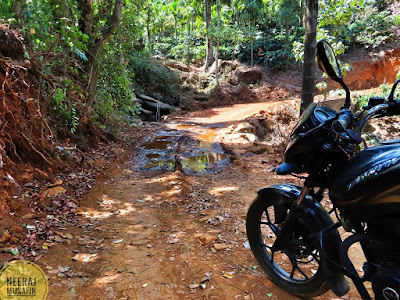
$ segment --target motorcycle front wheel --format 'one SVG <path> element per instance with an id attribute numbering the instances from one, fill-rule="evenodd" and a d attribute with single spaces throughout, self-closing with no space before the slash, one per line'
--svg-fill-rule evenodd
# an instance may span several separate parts
<path id="1" fill-rule="evenodd" d="M 297 296 L 309 298 L 323 294 L 329 289 L 324 282 L 320 265 L 320 258 L 317 246 L 317 238 L 315 233 L 319 230 L 312 217 L 306 214 L 301 215 L 296 219 L 296 223 L 285 241 L 283 246 L 277 249 L 273 246 L 283 224 L 276 224 L 275 221 L 274 207 L 273 202 L 257 196 L 251 205 L 248 211 L 246 221 L 246 229 L 251 249 L 256 259 L 264 271 L 274 283 L 286 291 Z"/>

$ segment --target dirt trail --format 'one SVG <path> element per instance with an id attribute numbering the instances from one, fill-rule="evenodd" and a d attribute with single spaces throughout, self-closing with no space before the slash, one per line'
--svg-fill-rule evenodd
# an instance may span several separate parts
<path id="1" fill-rule="evenodd" d="M 71 227 L 64 234 L 71 234 L 72 239 L 65 239 L 62 243 L 49 249 L 47 254 L 39 263 L 50 277 L 49 299 L 251 299 L 296 299 L 271 283 L 259 268 L 250 251 L 243 246 L 246 240 L 245 227 L 245 214 L 257 190 L 267 185 L 285 181 L 298 182 L 290 178 L 282 178 L 268 172 L 279 160 L 276 154 L 257 154 L 249 151 L 231 158 L 231 163 L 220 172 L 194 176 L 186 175 L 178 165 L 171 170 L 139 171 L 137 154 L 122 165 L 117 164 L 108 169 L 107 173 L 86 196 L 81 203 L 81 220 L 79 227 Z M 219 128 L 242 120 L 247 116 L 262 110 L 267 110 L 274 104 L 268 103 L 237 105 L 229 108 L 213 109 L 212 116 L 201 118 L 184 117 L 163 123 L 159 129 L 169 130 L 178 126 L 183 135 L 211 142 Z M 353 290 L 342 299 L 358 299 Z M 319 299 L 332 299 L 337 298 L 330 292 Z M 217 243 L 223 250 L 215 250 Z M 245 106 L 246 111 L 238 109 Z"/>

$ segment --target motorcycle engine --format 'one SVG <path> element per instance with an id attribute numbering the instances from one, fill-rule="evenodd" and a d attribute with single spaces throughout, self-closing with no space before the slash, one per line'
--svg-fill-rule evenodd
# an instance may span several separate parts
<path id="1" fill-rule="evenodd" d="M 399 267 L 394 268 L 383 268 L 376 274 L 372 280 L 372 286 L 375 296 L 376 300 L 400 300 L 400 276 Z"/>

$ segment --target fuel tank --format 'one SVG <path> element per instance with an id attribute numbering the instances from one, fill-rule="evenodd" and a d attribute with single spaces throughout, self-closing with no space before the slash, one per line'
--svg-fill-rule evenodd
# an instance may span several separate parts
<path id="1" fill-rule="evenodd" d="M 379 217 L 400 218 L 400 143 L 397 141 L 393 141 L 361 151 L 344 166 L 334 172 L 330 188 L 330 198 L 333 203 L 342 210 L 353 215 L 358 215 L 359 221 L 368 221 L 368 219 Z"/>

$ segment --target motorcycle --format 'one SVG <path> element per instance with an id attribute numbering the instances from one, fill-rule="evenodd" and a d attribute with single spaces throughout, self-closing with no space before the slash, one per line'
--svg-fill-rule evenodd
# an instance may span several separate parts
<path id="1" fill-rule="evenodd" d="M 294 175 L 305 174 L 303 187 L 285 183 L 271 186 L 258 190 L 256 198 L 249 207 L 246 220 L 246 230 L 251 249 L 256 259 L 264 271 L 274 283 L 286 291 L 296 296 L 308 298 L 323 294 L 330 289 L 338 296 L 344 296 L 350 288 L 345 276 L 352 280 L 362 299 L 372 299 L 364 283 L 371 282 L 375 299 L 398 300 L 400 293 L 400 140 L 391 140 L 372 147 L 362 149 L 363 141 L 361 134 L 369 119 L 400 114 L 400 100 L 393 99 L 399 80 L 395 82 L 387 99 L 380 97 L 370 97 L 368 105 L 355 115 L 351 109 L 350 91 L 343 81 L 340 67 L 331 46 L 325 41 L 318 41 L 317 46 L 317 59 L 319 67 L 333 80 L 339 83 L 347 93 L 344 105 L 339 112 L 312 104 L 305 110 L 291 133 L 284 157 L 284 162 L 275 170 L 278 175 Z M 349 256 L 349 247 L 359 244 L 365 259 L 361 274 L 356 269 Z M 329 189 L 329 198 L 333 208 L 328 211 L 320 204 Z M 343 240 L 337 229 L 342 228 L 347 232 L 348 237 Z"/>

